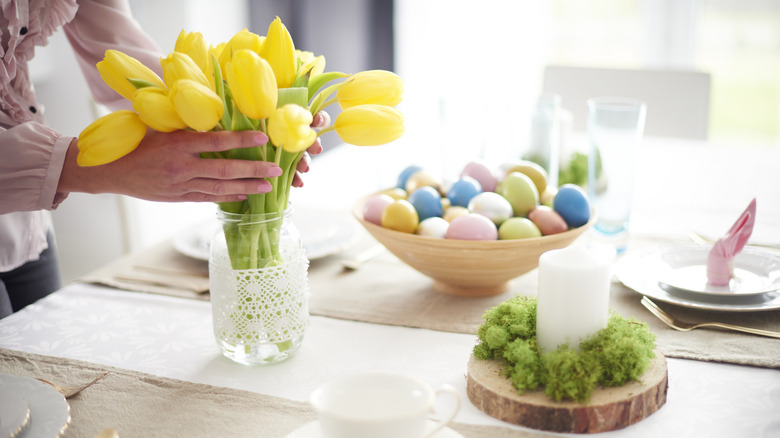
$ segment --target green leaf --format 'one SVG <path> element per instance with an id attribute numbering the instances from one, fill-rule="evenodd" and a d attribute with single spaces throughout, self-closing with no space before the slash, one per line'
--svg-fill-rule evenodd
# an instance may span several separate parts
<path id="1" fill-rule="evenodd" d="M 334 84 L 328 87 L 317 95 L 312 102 L 310 106 L 310 112 L 314 115 L 325 107 L 331 102 L 325 101 L 329 96 L 335 92 L 345 84 L 345 81 L 340 83 Z"/>
<path id="2" fill-rule="evenodd" d="M 310 101 L 319 90 L 326 84 L 332 80 L 347 77 L 351 75 L 345 73 L 339 72 L 328 72 L 323 74 L 314 75 L 308 82 L 308 97 L 307 101 Z"/>
<path id="3" fill-rule="evenodd" d="M 158 85 L 152 83 L 141 79 L 129 78 L 126 79 L 137 89 L 139 89 L 149 87 L 158 87 Z"/>

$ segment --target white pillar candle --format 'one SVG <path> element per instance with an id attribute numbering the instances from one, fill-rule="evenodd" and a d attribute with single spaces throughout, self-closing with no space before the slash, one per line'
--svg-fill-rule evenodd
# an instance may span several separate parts
<path id="1" fill-rule="evenodd" d="M 547 251 L 540 256 L 538 272 L 537 315 L 537 339 L 542 352 L 554 351 L 559 345 L 568 342 L 570 347 L 578 350 L 580 342 L 589 336 L 606 327 L 609 313 L 609 295 L 611 279 L 611 267 L 614 255 L 607 250 L 596 250 L 578 246 L 573 246 L 562 249 Z"/>

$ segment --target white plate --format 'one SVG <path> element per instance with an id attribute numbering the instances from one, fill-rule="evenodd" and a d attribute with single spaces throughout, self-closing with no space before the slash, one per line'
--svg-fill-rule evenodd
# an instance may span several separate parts
<path id="1" fill-rule="evenodd" d="M 300 235 L 309 260 L 317 259 L 341 252 L 350 246 L 358 235 L 359 229 L 351 216 L 338 212 L 300 208 L 295 210 L 293 220 Z M 175 236 L 173 240 L 173 246 L 179 252 L 190 257 L 201 260 L 208 261 L 210 253 L 210 240 L 219 227 L 214 220 L 187 229 Z"/>
<path id="2" fill-rule="evenodd" d="M 26 430 L 30 422 L 30 409 L 25 399 L 15 391 L 4 388 L 0 402 L 0 438 L 12 438 L 21 436 Z"/>
<path id="3" fill-rule="evenodd" d="M 677 251 L 691 254 L 691 246 L 675 247 L 649 248 L 644 250 L 629 252 L 622 256 L 616 265 L 615 274 L 623 284 L 639 293 L 658 300 L 686 307 L 708 310 L 731 311 L 759 311 L 780 309 L 780 292 L 776 290 L 769 292 L 745 294 L 708 293 L 700 291 L 694 291 L 671 287 L 664 282 L 670 270 L 668 254 Z M 748 267 L 761 273 L 754 265 L 758 259 L 767 261 L 766 267 L 778 263 L 778 256 L 750 249 L 745 249 L 746 257 L 735 257 L 735 266 L 746 267 L 740 260 L 749 260 Z M 680 266 L 673 261 L 672 266 Z M 776 275 L 772 269 L 772 275 Z"/>
<path id="4" fill-rule="evenodd" d="M 320 426 L 318 420 L 307 424 L 295 430 L 286 436 L 285 438 L 322 438 L 323 436 L 320 431 Z M 445 426 L 444 428 L 430 438 L 463 438 L 463 436 L 457 432 Z M 436 426 L 436 422 L 429 420 L 426 423 L 426 430 L 431 430 Z"/>
<path id="5" fill-rule="evenodd" d="M 26 401 L 30 410 L 30 423 L 27 430 L 23 436 L 28 437 L 59 437 L 64 433 L 70 421 L 70 409 L 62 394 L 58 393 L 50 386 L 32 378 L 0 373 L 0 393 L 5 394 L 6 391 L 12 391 L 22 396 Z"/>
<path id="6" fill-rule="evenodd" d="M 762 294 L 780 289 L 780 255 L 775 255 L 767 252 L 749 248 L 745 248 L 734 258 L 734 276 L 727 286 L 713 286 L 707 282 L 707 259 L 711 246 L 676 246 L 674 247 L 660 248 L 646 251 L 662 263 L 659 280 L 669 286 L 689 292 L 725 296 Z"/>

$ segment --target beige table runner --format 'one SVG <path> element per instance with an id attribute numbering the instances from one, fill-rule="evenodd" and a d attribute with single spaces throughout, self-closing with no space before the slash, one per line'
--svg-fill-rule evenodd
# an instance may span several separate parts
<path id="1" fill-rule="evenodd" d="M 284 437 L 298 428 L 316 419 L 316 414 L 308 403 L 246 391 L 194 383 L 80 361 L 9 350 L 0 350 L 0 372 L 16 375 L 43 379 L 67 386 L 82 385 L 109 370 L 107 377 L 68 400 L 72 419 L 63 437 L 91 438 L 108 427 L 116 430 L 121 438 L 188 437 Z M 472 425 L 458 423 L 450 426 L 465 437 L 481 438 L 530 437 L 545 436 L 533 431 L 521 431 L 500 427 Z"/>
<path id="2" fill-rule="evenodd" d="M 505 294 L 484 298 L 462 298 L 439 293 L 432 289 L 432 280 L 404 264 L 390 253 L 385 253 L 365 264 L 356 271 L 345 271 L 340 263 L 342 259 L 353 256 L 373 243 L 367 235 L 351 249 L 340 255 L 311 261 L 309 272 L 311 294 L 310 303 L 310 314 L 380 324 L 422 328 L 458 333 L 473 334 L 482 321 L 481 317 L 487 309 L 515 295 L 535 295 L 537 274 L 533 271 L 512 281 L 510 289 Z M 657 336 L 658 348 L 668 357 L 732 363 L 774 368 L 780 368 L 780 339 L 709 329 L 701 329 L 683 333 L 672 330 L 651 315 L 640 303 L 641 295 L 617 282 L 611 289 L 611 308 L 624 316 L 646 321 Z M 141 263 L 185 269 L 200 275 L 207 269 L 207 262 L 190 259 L 176 252 L 169 243 L 163 243 L 146 251 L 121 259 L 84 279 L 125 289 L 202 299 L 208 299 L 208 295 L 170 287 L 117 282 L 112 276 L 113 272 L 126 271 Z M 689 322 L 698 322 L 712 320 L 762 329 L 780 331 L 780 311 L 748 312 L 737 313 L 701 311 L 658 303 L 663 308 L 673 315 Z"/>

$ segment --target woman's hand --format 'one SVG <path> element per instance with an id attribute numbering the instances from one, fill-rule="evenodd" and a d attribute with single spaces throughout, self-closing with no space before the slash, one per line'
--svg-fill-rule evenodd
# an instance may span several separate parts
<path id="1" fill-rule="evenodd" d="M 111 163 L 92 167 L 80 167 L 76 162 L 77 150 L 77 138 L 71 142 L 58 186 L 60 192 L 116 193 L 153 201 L 178 202 L 217 202 L 234 201 L 246 199 L 246 194 L 265 193 L 271 190 L 271 184 L 264 179 L 281 175 L 282 171 L 277 165 L 271 162 L 228 159 L 204 159 L 199 156 L 204 152 L 220 152 L 232 149 L 258 146 L 267 142 L 267 136 L 261 132 L 249 131 L 197 132 L 185 131 L 163 133 L 150 130 L 139 146 L 129 154 Z"/>
<path id="2" fill-rule="evenodd" d="M 94 167 L 79 167 L 76 161 L 78 151 L 76 138 L 70 144 L 58 185 L 58 192 L 115 193 L 153 201 L 172 202 L 224 202 L 244 200 L 247 194 L 266 193 L 271 190 L 271 185 L 265 178 L 280 176 L 283 170 L 272 162 L 229 159 L 203 159 L 200 154 L 206 152 L 220 152 L 238 148 L 254 147 L 268 142 L 267 135 L 258 131 L 237 131 L 203 132 L 180 131 L 162 133 L 150 130 L 136 150 L 113 162 Z M 300 188 L 303 184 L 300 174 L 309 170 L 310 154 L 319 154 L 323 150 L 318 138 L 307 150 L 298 165 L 293 185 Z M 331 120 L 327 113 L 321 112 L 315 116 L 311 126 L 316 129 L 328 126 Z"/>

